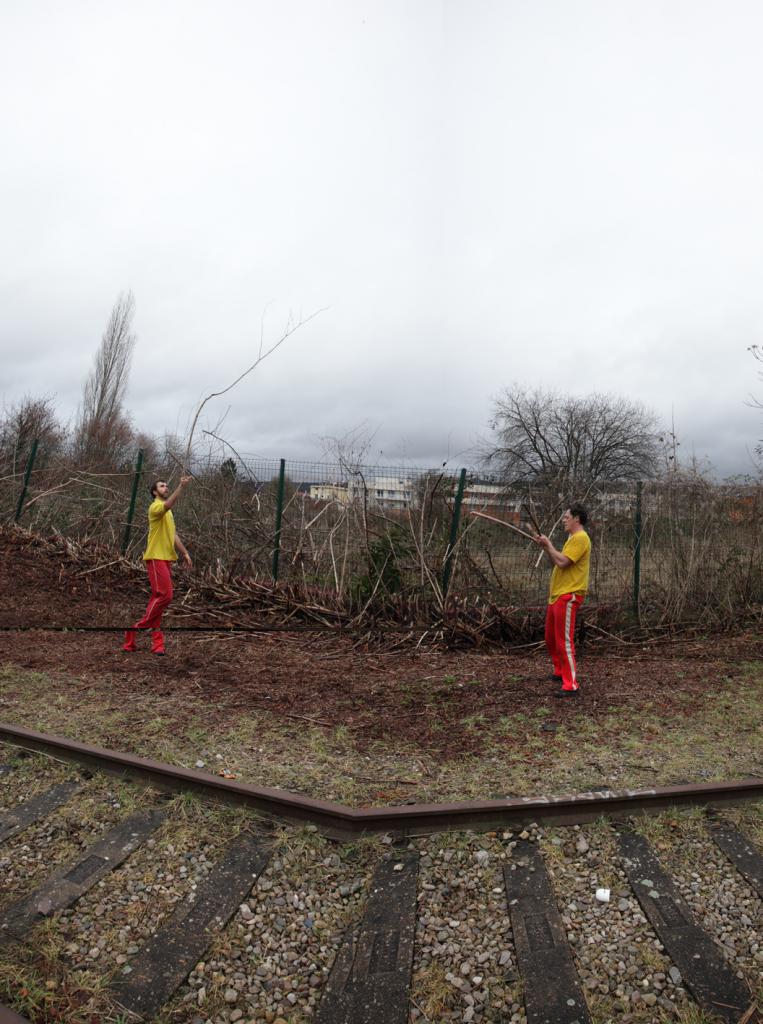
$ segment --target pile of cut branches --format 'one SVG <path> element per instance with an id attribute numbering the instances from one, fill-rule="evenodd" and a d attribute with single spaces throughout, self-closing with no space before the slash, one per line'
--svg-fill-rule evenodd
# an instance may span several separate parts
<path id="1" fill-rule="evenodd" d="M 443 607 L 427 588 L 395 594 L 378 595 L 358 611 L 331 587 L 273 581 L 254 575 L 232 575 L 218 566 L 202 572 L 176 576 L 177 596 L 167 615 L 167 625 L 208 626 L 257 631 L 257 627 L 322 630 L 350 635 L 362 644 L 398 647 L 444 646 L 459 648 L 482 646 L 529 646 L 542 643 L 546 604 L 521 606 L 500 604 L 480 597 L 449 596 Z M 108 593 L 126 595 L 145 586 L 145 574 L 139 562 L 116 555 L 108 545 L 92 541 L 79 542 L 55 532 L 45 536 L 14 526 L 0 527 L 0 539 L 5 546 L 32 552 L 45 566 L 51 587 L 90 589 L 108 580 Z M 628 615 L 621 605 L 588 602 L 579 615 L 580 643 L 627 645 L 703 636 L 708 624 L 690 620 L 649 628 L 632 620 L 624 626 Z M 40 602 L 40 621 L 26 623 L 26 627 L 44 627 L 45 604 Z M 752 617 L 736 623 L 738 628 L 762 618 L 759 609 Z"/>

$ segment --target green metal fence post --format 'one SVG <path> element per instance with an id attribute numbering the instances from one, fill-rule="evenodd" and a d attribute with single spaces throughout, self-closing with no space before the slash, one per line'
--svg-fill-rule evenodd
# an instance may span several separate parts
<path id="1" fill-rule="evenodd" d="M 21 516 L 33 467 L 38 449 L 38 439 L 34 439 L 31 449 L 27 460 L 22 489 L 16 508 L 14 521 L 18 522 Z"/>
<path id="2" fill-rule="evenodd" d="M 136 464 L 126 525 L 121 548 L 121 553 L 123 556 L 126 554 L 129 544 L 135 508 L 138 488 L 141 475 L 144 457 L 144 451 L 139 448 Z"/>
<path id="3" fill-rule="evenodd" d="M 641 562 L 642 518 L 642 494 L 643 482 L 638 480 L 636 490 L 636 503 L 634 521 L 634 542 L 633 591 L 633 611 L 635 618 L 639 617 Z"/>
<path id="4" fill-rule="evenodd" d="M 280 463 L 277 497 L 276 511 L 274 544 L 272 564 L 272 577 L 274 584 L 278 579 L 278 575 L 281 535 L 283 506 L 284 502 L 285 482 L 285 460 L 281 458 Z"/>
<path id="5" fill-rule="evenodd" d="M 442 583 L 443 599 L 447 596 L 450 583 L 454 550 L 457 541 L 466 476 L 466 471 L 464 467 L 460 473 L 459 481 L 452 515 L 450 536 L 443 569 Z"/>

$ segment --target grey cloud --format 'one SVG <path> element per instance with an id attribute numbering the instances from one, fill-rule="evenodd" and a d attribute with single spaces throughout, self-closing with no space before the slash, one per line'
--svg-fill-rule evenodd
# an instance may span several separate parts
<path id="1" fill-rule="evenodd" d="M 760 432 L 757 416 L 741 404 L 756 384 L 756 366 L 745 350 L 763 329 L 759 251 L 763 228 L 763 142 L 754 127 L 763 79 L 759 56 L 763 11 L 755 1 L 617 5 L 602 1 L 419 2 L 248 3 L 165 5 L 95 6 L 74 0 L 65 6 L 5 6 L 0 14 L 0 61 L 3 227 L 0 243 L 0 337 L 6 361 L 0 395 L 7 403 L 27 392 L 57 393 L 62 416 L 71 416 L 112 302 L 128 286 L 136 293 L 138 345 L 128 399 L 137 426 L 158 432 L 183 428 L 201 396 L 236 377 L 257 345 L 263 311 L 271 338 L 292 312 L 329 308 L 228 398 L 231 442 L 276 457 L 321 454 L 317 438 L 367 421 L 378 429 L 378 447 L 426 465 L 469 447 L 486 428 L 492 397 L 513 380 L 585 393 L 594 389 L 639 397 L 667 421 L 673 412 L 685 450 L 707 452 L 719 473 L 738 472 Z"/>

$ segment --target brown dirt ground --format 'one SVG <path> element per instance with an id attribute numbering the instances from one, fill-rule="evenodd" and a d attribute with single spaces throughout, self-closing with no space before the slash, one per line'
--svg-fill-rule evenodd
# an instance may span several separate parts
<path id="1" fill-rule="evenodd" d="M 581 698 L 573 702 L 555 700 L 541 644 L 525 650 L 455 652 L 437 648 L 369 650 L 346 636 L 305 633 L 270 633 L 253 635 L 169 634 L 167 658 L 157 659 L 148 652 L 148 636 L 143 638 L 144 651 L 131 656 L 120 652 L 120 633 L 63 633 L 44 630 L 44 626 L 122 626 L 141 615 L 149 592 L 143 576 L 122 563 L 98 569 L 56 546 L 16 531 L 1 531 L 0 536 L 0 628 L 0 663 L 77 678 L 80 695 L 107 690 L 115 702 L 138 691 L 208 700 L 210 722 L 227 720 L 249 709 L 262 709 L 293 724 L 302 719 L 323 725 L 345 725 L 360 749 L 373 739 L 407 741 L 438 759 L 479 752 L 481 724 L 472 717 L 482 714 L 490 721 L 522 711 L 527 715 L 545 705 L 552 721 L 573 725 L 575 717 L 606 715 L 619 708 L 636 709 L 648 701 L 662 716 L 686 715 L 687 694 L 699 700 L 720 679 L 742 674 L 742 664 L 761 658 L 763 642 L 758 636 L 725 636 L 658 644 L 611 644 L 609 648 L 591 647 L 580 655 Z M 204 616 L 178 618 L 187 589 L 178 570 L 176 597 L 164 624 L 203 621 Z M 7 631 L 9 627 L 26 627 L 22 632 Z"/>

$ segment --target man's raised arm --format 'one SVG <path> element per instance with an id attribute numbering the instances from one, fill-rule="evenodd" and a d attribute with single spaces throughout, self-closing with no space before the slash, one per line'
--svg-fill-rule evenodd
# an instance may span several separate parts
<path id="1" fill-rule="evenodd" d="M 186 476 L 181 476 L 178 486 L 164 502 L 164 507 L 165 511 L 171 510 L 185 487 L 193 478 L 189 475 Z"/>

